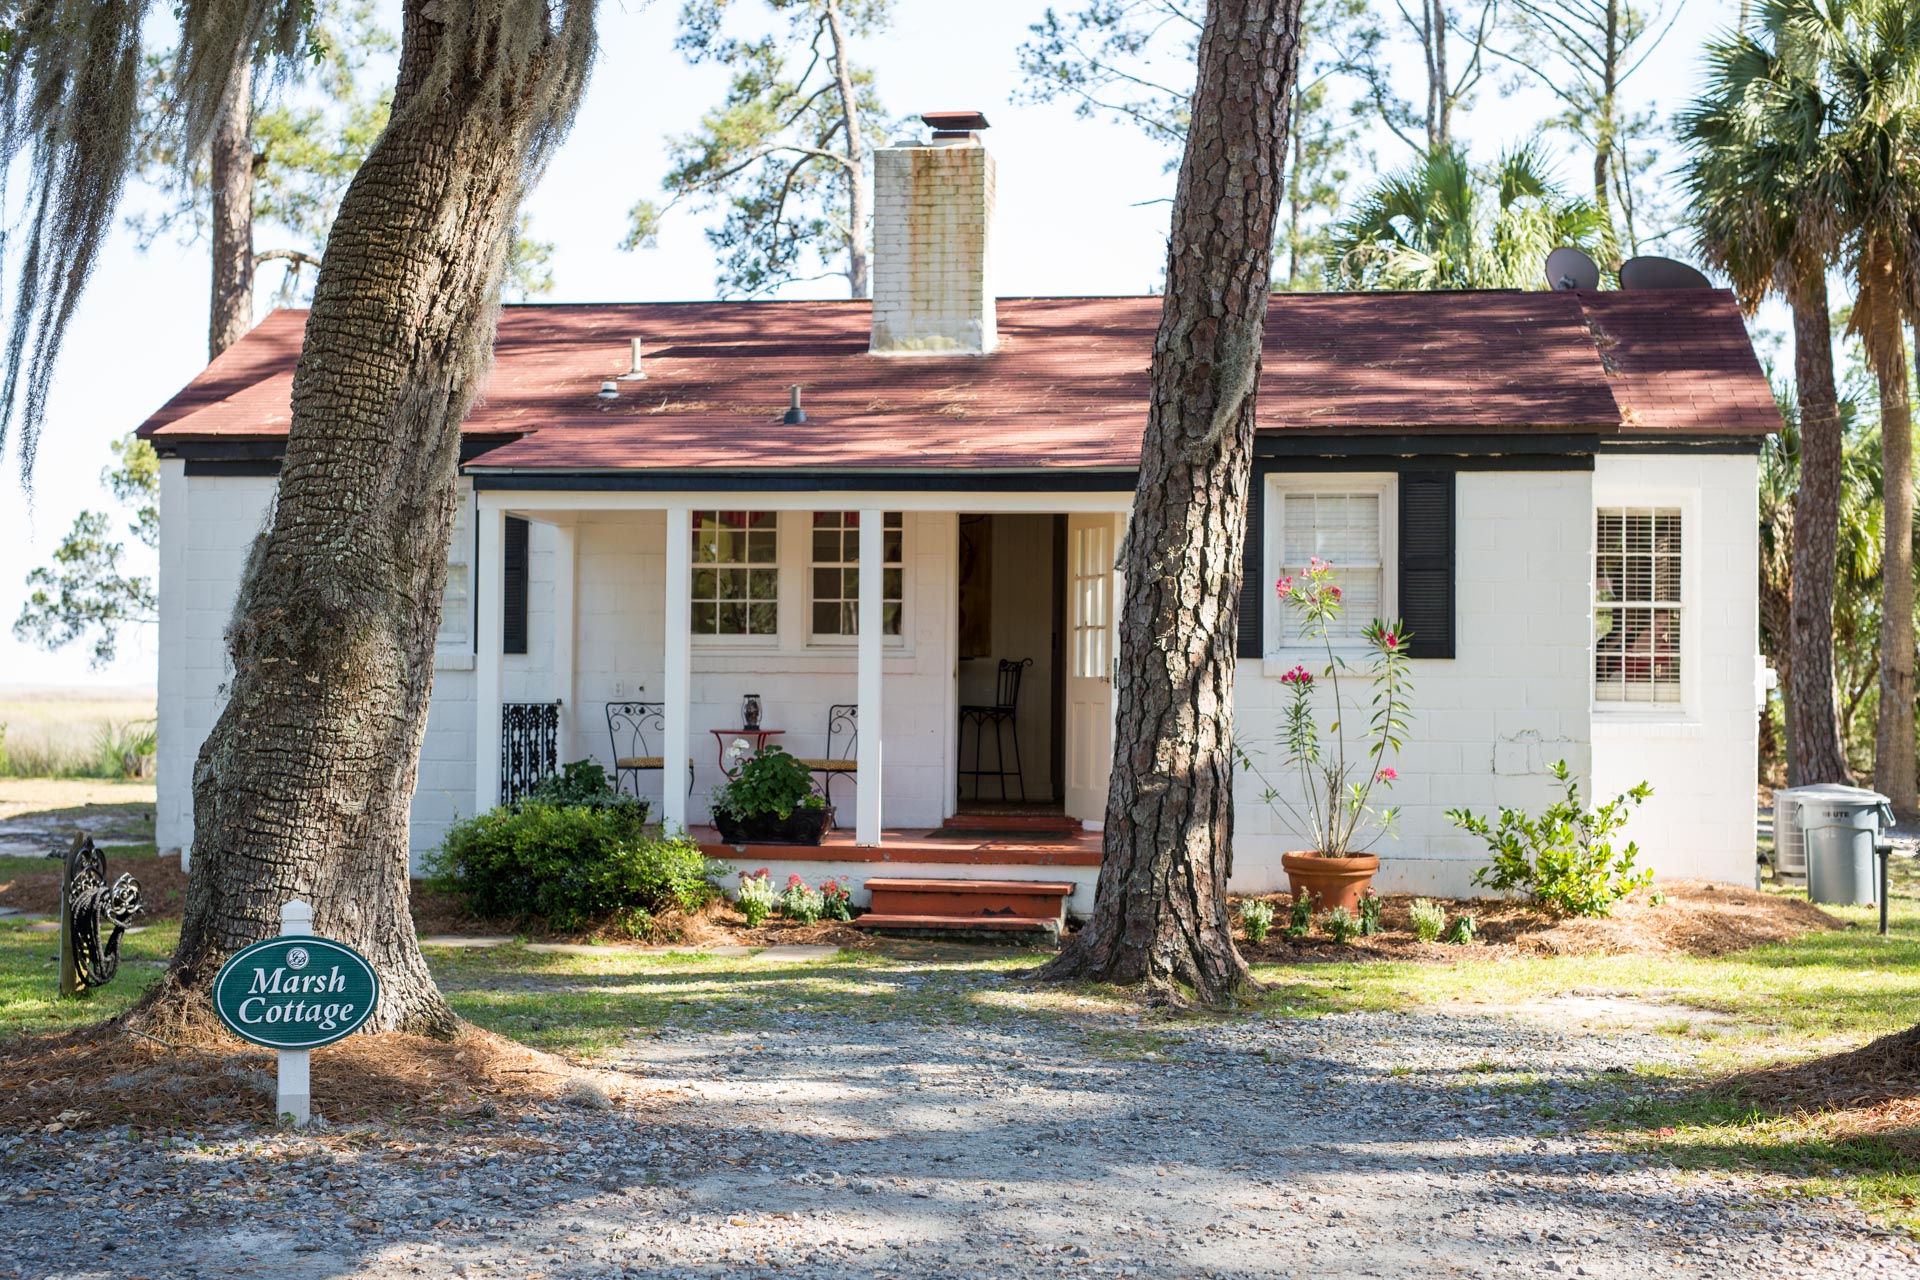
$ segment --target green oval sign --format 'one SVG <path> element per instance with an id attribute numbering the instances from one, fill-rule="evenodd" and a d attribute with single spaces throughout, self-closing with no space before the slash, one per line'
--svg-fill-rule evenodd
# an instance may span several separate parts
<path id="1" fill-rule="evenodd" d="M 255 943 L 232 956 L 217 973 L 212 1002 L 221 1021 L 238 1036 L 262 1046 L 283 1049 L 305 1049 L 329 1044 L 351 1034 L 369 1019 L 378 1000 L 379 982 L 370 964 L 353 949 L 333 941 L 307 935 L 286 935 Z"/>

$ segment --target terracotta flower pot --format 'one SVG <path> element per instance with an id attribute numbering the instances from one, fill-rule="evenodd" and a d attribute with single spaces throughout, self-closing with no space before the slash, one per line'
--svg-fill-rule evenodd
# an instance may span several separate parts
<path id="1" fill-rule="evenodd" d="M 1312 851 L 1294 851 L 1283 854 L 1283 867 L 1288 874 L 1292 892 L 1297 900 L 1303 893 L 1315 896 L 1315 910 L 1322 911 L 1343 905 L 1357 915 L 1360 900 L 1380 866 L 1377 855 L 1363 854 L 1341 858 L 1324 857 Z"/>

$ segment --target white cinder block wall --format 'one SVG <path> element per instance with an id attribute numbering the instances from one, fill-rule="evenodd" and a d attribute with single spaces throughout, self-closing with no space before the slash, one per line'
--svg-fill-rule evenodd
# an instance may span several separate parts
<path id="1" fill-rule="evenodd" d="M 1608 798 L 1646 779 L 1655 791 L 1625 830 L 1642 847 L 1643 861 L 1664 878 L 1697 877 L 1743 884 L 1754 882 L 1758 714 L 1761 702 L 1758 627 L 1757 460 L 1755 456 L 1601 455 L 1593 480 L 1598 504 L 1676 506 L 1682 510 L 1683 705 L 1676 709 L 1626 712 L 1596 709 L 1593 715 L 1594 782 L 1597 793 Z"/>
<path id="2" fill-rule="evenodd" d="M 1394 763 L 1400 779 L 1384 796 L 1403 810 L 1395 831 L 1371 847 L 1383 859 L 1378 884 L 1388 892 L 1468 893 L 1472 871 L 1484 862 L 1479 845 L 1453 827 L 1443 811 L 1460 806 L 1485 813 L 1500 805 L 1539 807 L 1551 797 L 1549 766 L 1564 757 L 1584 784 L 1591 768 L 1588 747 L 1592 475 L 1586 471 L 1460 471 L 1456 483 L 1456 658 L 1411 663 L 1413 694 L 1405 749 Z M 1264 663 L 1241 662 L 1235 687 L 1237 730 L 1249 750 L 1266 754 L 1261 766 L 1275 786 L 1297 796 L 1298 783 L 1277 765 L 1287 690 L 1278 677 L 1298 662 L 1318 674 L 1325 655 L 1292 642 L 1277 647 L 1269 624 L 1269 656 Z M 1287 851 L 1309 847 L 1284 811 L 1262 802 L 1260 780 L 1243 773 L 1238 791 L 1233 889 L 1271 892 L 1287 885 L 1280 858 Z M 1343 677 L 1348 721 L 1359 726 L 1370 710 L 1371 687 Z"/>

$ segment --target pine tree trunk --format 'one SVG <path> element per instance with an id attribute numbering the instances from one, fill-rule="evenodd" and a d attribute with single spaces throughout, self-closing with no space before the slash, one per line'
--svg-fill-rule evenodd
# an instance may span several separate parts
<path id="1" fill-rule="evenodd" d="M 1232 858 L 1234 652 L 1256 395 L 1300 26 L 1300 0 L 1214 0 L 1201 35 L 1191 123 L 1173 211 L 1165 300 L 1151 364 L 1151 396 L 1132 522 L 1126 541 L 1114 761 L 1105 821 L 1104 854 L 1092 920 L 1038 976 L 1139 984 L 1176 999 L 1183 985 L 1205 1004 L 1228 1002 L 1249 977 L 1233 943 L 1226 891 Z"/>
<path id="2" fill-rule="evenodd" d="M 851 298 L 869 298 L 871 291 L 867 229 L 869 224 L 871 195 L 865 166 L 866 148 L 859 118 L 857 89 L 853 81 L 841 11 L 837 0 L 826 0 L 825 15 L 834 52 L 834 75 L 843 118 L 849 207 L 848 254 L 847 272 Z"/>
<path id="3" fill-rule="evenodd" d="M 1912 457 L 1912 425 L 1902 316 L 1889 299 L 1883 298 L 1868 316 L 1863 334 L 1880 391 L 1885 540 L 1882 567 L 1883 597 L 1880 626 L 1880 691 L 1876 732 L 1875 788 L 1889 797 L 1898 812 L 1910 818 L 1920 811 L 1920 795 L 1916 795 L 1914 586 L 1912 552 L 1914 509 Z"/>
<path id="4" fill-rule="evenodd" d="M 373 1028 L 447 1032 L 455 1023 L 418 950 L 408 905 L 408 816 L 426 714 L 456 488 L 458 428 L 488 363 L 499 282 L 525 179 L 571 115 L 592 47 L 591 0 L 569 2 L 556 29 L 518 0 L 477 0 L 459 7 L 407 0 L 392 119 L 348 188 L 329 238 L 293 386 L 291 426 L 273 516 L 251 554 L 228 633 L 233 669 L 229 701 L 201 750 L 195 769 L 195 841 L 180 943 L 167 978 L 149 1002 L 195 1001 L 231 951 L 277 932 L 279 905 L 296 896 L 313 905 L 316 932 L 359 948 L 382 978 Z"/>
<path id="5" fill-rule="evenodd" d="M 209 361 L 218 356 L 246 333 L 252 324 L 254 158 L 251 133 L 251 63 L 242 58 L 229 79 L 222 110 L 210 142 L 210 199 L 212 260 L 209 335 Z"/>
<path id="6" fill-rule="evenodd" d="M 1788 785 L 1852 781 L 1842 740 L 1834 692 L 1833 621 L 1843 440 L 1835 386 L 1827 292 L 1823 264 L 1807 272 L 1794 289 L 1795 376 L 1799 403 L 1799 478 L 1794 502 L 1789 634 L 1791 682 L 1783 685 L 1788 732 Z"/>

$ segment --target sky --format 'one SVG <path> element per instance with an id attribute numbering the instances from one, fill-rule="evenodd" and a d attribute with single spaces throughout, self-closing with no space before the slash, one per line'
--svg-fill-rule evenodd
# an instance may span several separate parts
<path id="1" fill-rule="evenodd" d="M 1001 296 L 1149 293 L 1162 273 L 1173 175 L 1165 170 L 1168 154 L 1125 124 L 1077 117 L 1068 105 L 1024 102 L 1016 50 L 1046 6 L 1036 0 L 978 0 L 962 9 L 926 0 L 895 0 L 892 30 L 861 48 L 890 114 L 977 108 L 992 122 L 985 139 L 998 164 L 995 282 Z M 50 654 L 13 636 L 29 569 L 46 561 L 80 509 L 114 509 L 100 479 L 112 440 L 132 429 L 205 365 L 208 270 L 205 244 L 163 240 L 143 252 L 125 228 L 112 236 L 70 331 L 52 391 L 31 494 L 23 493 L 13 450 L 0 460 L 0 683 L 93 686 L 150 685 L 157 657 L 151 627 L 125 633 L 119 660 L 103 671 L 90 670 L 85 644 Z M 653 250 L 621 251 L 632 202 L 659 193 L 670 135 L 689 130 L 724 90 L 723 70 L 686 66 L 671 47 L 677 4 L 606 1 L 600 14 L 600 57 L 575 126 L 528 203 L 536 238 L 554 242 L 552 301 L 643 301 L 713 297 L 714 260 L 699 215 L 676 210 Z M 1635 77 L 1642 93 L 1665 115 L 1695 92 L 1704 40 L 1734 21 L 1738 0 L 1686 0 L 1671 33 Z M 1524 89 L 1507 95 L 1489 89 L 1456 127 L 1478 157 L 1526 139 L 1554 109 L 1544 91 Z M 1385 135 L 1368 139 L 1382 170 L 1405 163 L 1407 149 Z M 257 315 L 265 315 L 277 271 L 261 271 Z M 1576 188 L 1585 166 L 1564 154 L 1559 176 Z M 154 556 L 134 542 L 129 569 L 152 572 Z M 833 281 L 792 289 L 792 296 L 837 296 Z M 130 211 L 152 199 L 136 188 L 128 193 Z"/>

